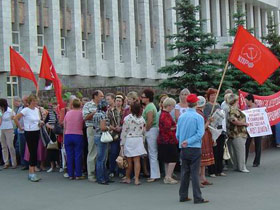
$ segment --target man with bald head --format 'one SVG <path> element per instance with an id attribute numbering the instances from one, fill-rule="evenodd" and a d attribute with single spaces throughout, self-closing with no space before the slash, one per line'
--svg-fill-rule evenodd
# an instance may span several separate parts
<path id="1" fill-rule="evenodd" d="M 88 145 L 87 165 L 88 179 L 89 181 L 94 182 L 96 181 L 95 170 L 96 161 L 97 153 L 97 149 L 94 143 L 94 133 L 95 131 L 93 125 L 93 117 L 95 114 L 99 103 L 104 97 L 103 91 L 97 90 L 93 92 L 92 96 L 92 100 L 86 103 L 83 108 L 83 116 L 87 128 L 86 133 L 87 131 Z"/>

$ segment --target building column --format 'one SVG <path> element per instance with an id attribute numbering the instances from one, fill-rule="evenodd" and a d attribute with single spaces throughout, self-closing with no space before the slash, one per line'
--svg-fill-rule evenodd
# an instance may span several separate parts
<path id="1" fill-rule="evenodd" d="M 176 2 L 172 0 L 167 0 L 166 3 L 166 17 L 164 17 L 166 21 L 166 35 L 172 35 L 177 33 L 177 26 L 175 25 L 176 19 L 176 12 L 173 8 L 176 6 Z M 166 49 L 166 57 L 168 58 L 173 57 L 177 54 L 177 50 L 169 50 L 167 46 Z M 167 45 L 169 42 L 174 43 L 174 40 L 167 39 Z"/>
<path id="2" fill-rule="evenodd" d="M 162 74 L 158 74 L 157 71 L 160 67 L 165 66 L 165 39 L 164 34 L 163 5 L 162 0 L 154 0 L 154 6 L 153 4 L 154 13 L 153 11 L 154 21 L 154 25 L 156 36 L 155 34 L 156 42 L 153 49 L 151 50 L 154 50 L 154 60 L 155 66 L 154 71 L 152 77 L 158 79 L 158 77 L 163 77 L 163 75 Z"/>
<path id="3" fill-rule="evenodd" d="M 246 13 L 247 17 L 247 24 L 246 22 L 247 29 L 253 29 L 254 27 L 254 8 L 252 4 L 247 4 L 247 15 Z"/>
<path id="4" fill-rule="evenodd" d="M 262 25 L 261 22 L 261 12 L 260 7 L 256 7 L 258 6 L 254 7 L 254 23 L 255 23 L 254 27 L 255 31 L 255 35 L 257 38 L 261 38 L 262 34 L 261 25 Z"/>
<path id="5" fill-rule="evenodd" d="M 80 0 L 67 0 L 67 7 L 68 5 L 71 11 L 71 19 L 72 25 L 71 29 L 67 34 L 67 42 L 66 40 L 67 46 L 67 56 L 69 59 L 69 75 L 86 75 L 86 72 L 84 72 L 85 69 L 80 68 L 81 64 L 82 56 L 82 39 L 81 18 L 81 4 Z"/>
<path id="6" fill-rule="evenodd" d="M 221 15 L 222 19 L 221 17 L 222 30 L 221 32 L 222 36 L 228 36 L 230 27 L 230 17 L 229 6 L 229 2 L 227 0 L 225 1 L 221 1 Z"/>
<path id="7" fill-rule="evenodd" d="M 230 0 L 230 6 L 229 4 L 230 10 L 230 15 L 231 29 L 235 28 L 234 17 L 233 17 L 234 15 L 237 11 L 237 0 Z"/>
<path id="8" fill-rule="evenodd" d="M 203 28 L 204 32 L 209 33 L 211 33 L 211 21 L 210 4 L 210 0 L 203 0 L 205 1 L 201 1 L 201 19 L 205 20 L 205 22 L 203 22 Z"/>
<path id="9" fill-rule="evenodd" d="M 32 70 L 37 73 L 39 72 L 40 64 L 37 63 L 41 61 L 40 60 L 38 55 L 37 42 L 37 32 L 36 15 L 37 10 L 36 1 L 29 1 L 25 0 L 24 3 L 24 15 L 25 13 L 24 19 L 25 19 L 24 23 L 25 24 L 20 26 L 20 35 L 21 41 L 20 39 L 21 52 L 26 61 L 28 62 Z"/>
<path id="10" fill-rule="evenodd" d="M 221 26 L 220 9 L 220 1 L 218 0 L 211 0 L 211 7 L 212 5 L 211 10 L 212 10 L 211 13 L 211 20 L 212 30 L 213 30 L 212 32 L 214 36 L 219 37 L 221 36 Z"/>
<path id="11" fill-rule="evenodd" d="M 268 24 L 268 14 L 267 10 L 263 9 L 261 11 L 261 18 L 262 16 L 261 20 L 262 24 L 261 22 L 262 28 L 262 36 L 266 36 L 268 32 L 267 26 Z"/>
<path id="12" fill-rule="evenodd" d="M 12 17 L 11 13 L 11 9 L 7 9 L 7 8 L 11 8 L 11 1 L 0 1 L 0 29 L 1 27 L 0 36 L 0 72 L 2 72 L 2 71 L 6 72 L 10 71 L 10 53 L 9 48 L 12 42 L 12 22 L 11 17 Z M 4 79 L 5 83 L 0 85 L 1 89 L 1 90 L 5 90 L 6 87 L 2 85 L 6 85 L 6 78 Z M 1 96 L 4 93 L 0 93 Z"/>
<path id="13" fill-rule="evenodd" d="M 105 71 L 101 68 L 100 69 L 102 59 L 101 52 L 101 23 L 100 4 L 100 0 L 89 0 L 88 9 L 91 15 L 91 20 L 93 29 L 92 30 L 92 34 L 88 36 L 87 44 L 87 48 L 89 63 L 89 75 L 92 76 L 101 75 L 101 71 Z"/>
<path id="14" fill-rule="evenodd" d="M 141 67 L 139 68 L 141 69 L 140 78 L 147 78 L 147 74 L 151 66 L 151 48 L 150 23 L 149 4 L 149 0 L 139 0 L 139 22 L 141 26 L 141 40 L 142 40 L 139 45 L 139 51 Z"/>
<path id="15" fill-rule="evenodd" d="M 52 59 L 53 62 L 57 73 L 63 74 L 62 70 L 63 70 L 61 62 L 61 41 L 60 36 L 61 38 L 60 23 L 60 9 L 59 2 L 56 0 L 49 0 L 48 2 L 49 22 L 49 26 L 45 31 L 46 40 L 46 44 L 48 51 L 49 54 Z"/>
<path id="16" fill-rule="evenodd" d="M 108 71 L 106 76 L 112 77 L 117 76 L 119 76 L 119 71 L 118 73 L 119 68 L 120 58 L 120 47 L 119 34 L 119 30 L 118 9 L 118 1 L 116 0 L 110 0 L 105 2 L 106 13 L 106 17 L 110 19 L 109 23 L 110 27 L 109 26 L 110 33 L 108 37 L 106 39 L 105 44 L 106 60 L 108 60 L 110 67 L 109 65 Z"/>
<path id="17" fill-rule="evenodd" d="M 276 26 L 276 32 L 279 36 L 280 34 L 280 19 L 279 10 L 275 11 L 273 11 L 274 19 L 274 23 Z"/>
<path id="18" fill-rule="evenodd" d="M 135 23 L 134 2 L 135 1 L 129 0 L 123 0 L 123 4 L 124 8 L 123 15 L 126 25 L 126 37 L 123 41 L 123 56 L 128 59 L 125 62 L 125 66 L 124 75 L 126 78 L 133 77 L 137 77 L 136 66 L 136 49 L 135 28 L 136 28 Z"/>

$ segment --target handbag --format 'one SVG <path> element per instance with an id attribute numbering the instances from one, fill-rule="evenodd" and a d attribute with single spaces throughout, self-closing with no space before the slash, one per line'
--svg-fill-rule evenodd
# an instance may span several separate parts
<path id="1" fill-rule="evenodd" d="M 59 149 L 57 140 L 56 142 L 50 141 L 48 145 L 47 144 L 47 149 L 50 150 L 58 150 Z"/>
<path id="2" fill-rule="evenodd" d="M 47 148 L 48 143 L 52 140 L 51 139 L 48 133 L 47 129 L 45 125 L 42 125 L 40 128 L 40 135 L 42 142 L 45 148 L 46 146 Z M 41 119 L 42 122 L 43 120 L 42 114 L 40 108 L 39 106 L 39 108 L 39 112 Z"/>
<path id="3" fill-rule="evenodd" d="M 120 151 L 119 155 L 116 160 L 116 162 L 118 166 L 120 169 L 124 169 L 128 168 L 128 162 L 126 157 L 124 156 L 123 151 L 123 146 Z"/>
<path id="4" fill-rule="evenodd" d="M 58 123 L 55 123 L 54 125 L 53 132 L 54 134 L 59 135 L 63 134 L 64 129 L 62 125 Z"/>
<path id="5" fill-rule="evenodd" d="M 227 143 L 225 143 L 224 148 L 223 159 L 226 160 L 232 159 L 231 158 L 228 147 Z"/>
<path id="6" fill-rule="evenodd" d="M 102 132 L 101 139 L 100 141 L 103 143 L 109 143 L 113 141 L 113 138 L 109 132 L 110 131 L 105 131 L 107 132 Z"/>
<path id="7" fill-rule="evenodd" d="M 42 142 L 45 147 L 47 147 L 47 146 L 51 140 L 50 136 L 49 136 L 45 125 L 44 125 L 40 127 L 40 135 Z"/>

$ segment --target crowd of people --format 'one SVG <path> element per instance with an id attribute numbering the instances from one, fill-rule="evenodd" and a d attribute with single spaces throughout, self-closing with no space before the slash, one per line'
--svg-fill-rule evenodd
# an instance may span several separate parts
<path id="1" fill-rule="evenodd" d="M 188 196 L 189 181 L 192 180 L 194 203 L 205 203 L 209 201 L 202 198 L 200 189 L 212 184 L 207 177 L 226 176 L 225 170 L 230 167 L 239 172 L 249 173 L 246 164 L 252 139 L 248 135 L 246 129 L 247 125 L 245 115 L 238 109 L 238 96 L 230 90 L 225 90 L 224 101 L 220 106 L 215 100 L 217 93 L 217 89 L 209 88 L 206 92 L 205 97 L 193 94 L 186 88 L 180 92 L 179 103 L 173 98 L 164 93 L 158 97 L 159 105 L 154 104 L 155 99 L 154 90 L 145 88 L 140 94 L 136 92 L 130 92 L 126 95 L 122 93 L 104 93 L 99 90 L 93 92 L 91 99 L 85 98 L 80 99 L 73 95 L 68 100 L 65 108 L 58 109 L 55 101 L 42 105 L 37 97 L 33 95 L 14 98 L 14 110 L 9 107 L 6 99 L 0 99 L 1 160 L 4 170 L 9 168 L 16 169 L 20 164 L 23 170 L 28 170 L 28 180 L 35 182 L 41 180 L 37 172 L 42 171 L 49 173 L 56 171 L 63 172 L 63 176 L 71 180 L 78 180 L 87 179 L 98 184 L 107 185 L 117 180 L 116 177 L 120 177 L 121 183 L 130 184 L 133 179 L 134 185 L 141 185 L 140 177 L 145 177 L 147 182 L 154 182 L 163 177 L 164 184 L 178 184 L 178 179 L 174 171 L 181 166 L 180 191 L 179 189 L 180 202 L 192 200 Z M 256 155 L 252 166 L 256 167 L 260 166 L 261 150 L 261 137 L 254 138 Z M 246 99 L 248 109 L 256 107 L 253 95 L 249 94 Z M 50 141 L 45 143 L 44 128 Z"/>

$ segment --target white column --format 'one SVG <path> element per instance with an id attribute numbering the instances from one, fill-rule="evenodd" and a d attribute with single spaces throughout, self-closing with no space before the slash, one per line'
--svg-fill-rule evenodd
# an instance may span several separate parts
<path id="1" fill-rule="evenodd" d="M 257 38 L 261 38 L 262 34 L 261 25 L 261 12 L 260 7 L 256 7 L 258 6 L 254 7 L 254 20 L 255 24 L 254 28 L 255 30 L 255 35 Z"/>
<path id="2" fill-rule="evenodd" d="M 91 15 L 92 29 L 92 34 L 88 36 L 88 42 L 87 46 L 89 62 L 89 75 L 92 76 L 96 75 L 100 75 L 103 70 L 101 67 L 100 69 L 102 57 L 101 54 L 101 27 L 100 6 L 100 1 L 98 0 L 89 0 L 88 8 Z"/>
<path id="3" fill-rule="evenodd" d="M 235 28 L 235 25 L 233 16 L 237 11 L 237 0 L 230 0 L 230 4 L 231 12 L 230 10 L 231 15 L 230 13 L 231 23 L 231 28 Z"/>
<path id="4" fill-rule="evenodd" d="M 125 60 L 125 65 L 124 76 L 128 78 L 129 77 L 135 77 L 137 76 L 136 67 L 136 50 L 135 29 L 135 22 L 134 5 L 134 1 L 130 0 L 123 0 L 123 6 L 124 10 L 123 11 L 123 15 L 126 25 L 126 39 L 123 40 L 123 56 L 128 60 Z"/>
<path id="5" fill-rule="evenodd" d="M 86 69 L 81 68 L 82 52 L 82 39 L 81 18 L 81 4 L 80 0 L 67 0 L 67 7 L 68 5 L 71 11 L 71 19 L 72 25 L 71 29 L 67 35 L 67 42 L 66 40 L 67 48 L 67 56 L 69 59 L 69 73 L 70 75 L 74 75 L 78 74 L 81 75 L 85 74 L 84 70 Z"/>
<path id="6" fill-rule="evenodd" d="M 199 6 L 199 0 L 191 0 L 191 3 L 195 6 Z M 199 15 L 200 17 L 199 13 L 199 11 L 196 15 L 196 19 L 200 20 L 198 19 L 200 18 Z"/>
<path id="7" fill-rule="evenodd" d="M 254 28 L 254 8 L 252 4 L 247 4 L 247 15 L 246 13 L 247 17 L 247 24 L 246 24 L 248 29 L 250 29 Z"/>
<path id="8" fill-rule="evenodd" d="M 106 56 L 106 60 L 108 60 L 109 64 L 110 65 L 108 69 L 107 76 L 119 76 L 117 71 L 119 70 L 120 57 L 120 53 L 119 46 L 120 48 L 119 37 L 119 30 L 118 9 L 118 1 L 116 0 L 107 0 L 109 1 L 105 1 L 106 15 L 110 20 L 110 34 L 106 39 L 105 46 Z"/>
<path id="9" fill-rule="evenodd" d="M 211 10 L 212 8 L 211 15 L 211 19 L 212 31 L 213 29 L 212 33 L 214 34 L 214 36 L 220 37 L 221 35 L 221 26 L 220 9 L 220 1 L 218 0 L 211 0 L 211 7 L 212 5 Z"/>
<path id="10" fill-rule="evenodd" d="M 21 47 L 21 51 L 23 54 L 23 56 L 29 64 L 31 68 L 34 72 L 39 72 L 40 64 L 40 60 L 38 56 L 37 41 L 37 34 L 36 13 L 36 1 L 29 1 L 25 0 L 24 3 L 24 13 L 25 11 L 24 19 L 25 19 L 24 23 L 25 24 L 20 26 L 20 34 L 21 38 L 20 43 Z"/>
<path id="11" fill-rule="evenodd" d="M 211 22 L 210 5 L 210 0 L 205 0 L 201 2 L 201 19 L 205 20 L 203 27 L 204 32 L 211 33 Z"/>
<path id="12" fill-rule="evenodd" d="M 226 1 L 221 1 L 221 18 L 222 16 L 221 20 L 222 28 L 221 34 L 222 32 L 222 36 L 228 36 L 228 32 L 230 28 L 230 19 L 229 4 L 228 0 L 224 0 Z"/>
<path id="13" fill-rule="evenodd" d="M 0 28 L 3 30 L 0 30 L 0 71 L 6 71 L 6 72 L 10 71 L 10 62 L 9 49 L 10 45 L 12 45 L 12 27 L 11 21 L 12 23 L 11 16 L 11 1 L 0 1 Z M 1 85 L 2 86 L 1 90 L 4 90 L 6 83 Z M 6 79 L 3 80 L 6 81 Z"/>
<path id="14" fill-rule="evenodd" d="M 150 27 L 150 23 L 149 18 L 150 20 L 149 7 L 149 0 L 139 0 L 139 22 L 141 26 L 141 37 L 142 41 L 140 43 L 139 47 L 139 51 L 141 67 L 140 78 L 147 78 L 147 75 L 151 65 L 151 46 Z"/>
<path id="15" fill-rule="evenodd" d="M 280 19 L 279 10 L 275 11 L 273 11 L 274 17 L 274 22 L 276 26 L 276 31 L 279 36 L 280 34 Z"/>
<path id="16" fill-rule="evenodd" d="M 165 65 L 165 40 L 164 33 L 163 6 L 162 0 L 154 0 L 154 6 L 153 4 L 154 13 L 153 11 L 154 21 L 154 25 L 156 36 L 156 42 L 154 46 L 154 64 L 155 62 L 154 74 L 152 78 L 154 78 L 159 79 L 157 78 L 164 76 L 159 74 L 158 75 L 157 71 L 159 68 Z"/>
<path id="17" fill-rule="evenodd" d="M 62 72 L 61 57 L 61 43 L 60 36 L 61 38 L 60 23 L 60 11 L 59 2 L 56 0 L 49 0 L 48 4 L 49 8 L 48 7 L 49 17 L 49 26 L 45 32 L 45 37 L 46 43 L 45 43 L 48 50 L 48 52 L 54 64 L 57 73 L 64 73 Z"/>
<path id="18" fill-rule="evenodd" d="M 262 8 L 261 13 L 262 19 L 261 17 L 262 25 L 262 36 L 266 36 L 268 32 L 267 26 L 268 24 L 268 14 L 267 10 L 263 9 Z"/>
<path id="19" fill-rule="evenodd" d="M 165 16 L 166 21 L 167 35 L 172 35 L 177 33 L 177 26 L 175 25 L 176 19 L 176 12 L 173 8 L 176 6 L 176 2 L 172 0 L 167 0 L 166 3 L 166 18 Z M 177 54 L 177 50 L 169 50 L 167 47 L 166 52 L 166 56 L 167 58 L 175 56 Z M 168 42 L 174 43 L 174 40 L 169 40 L 168 38 Z"/>

